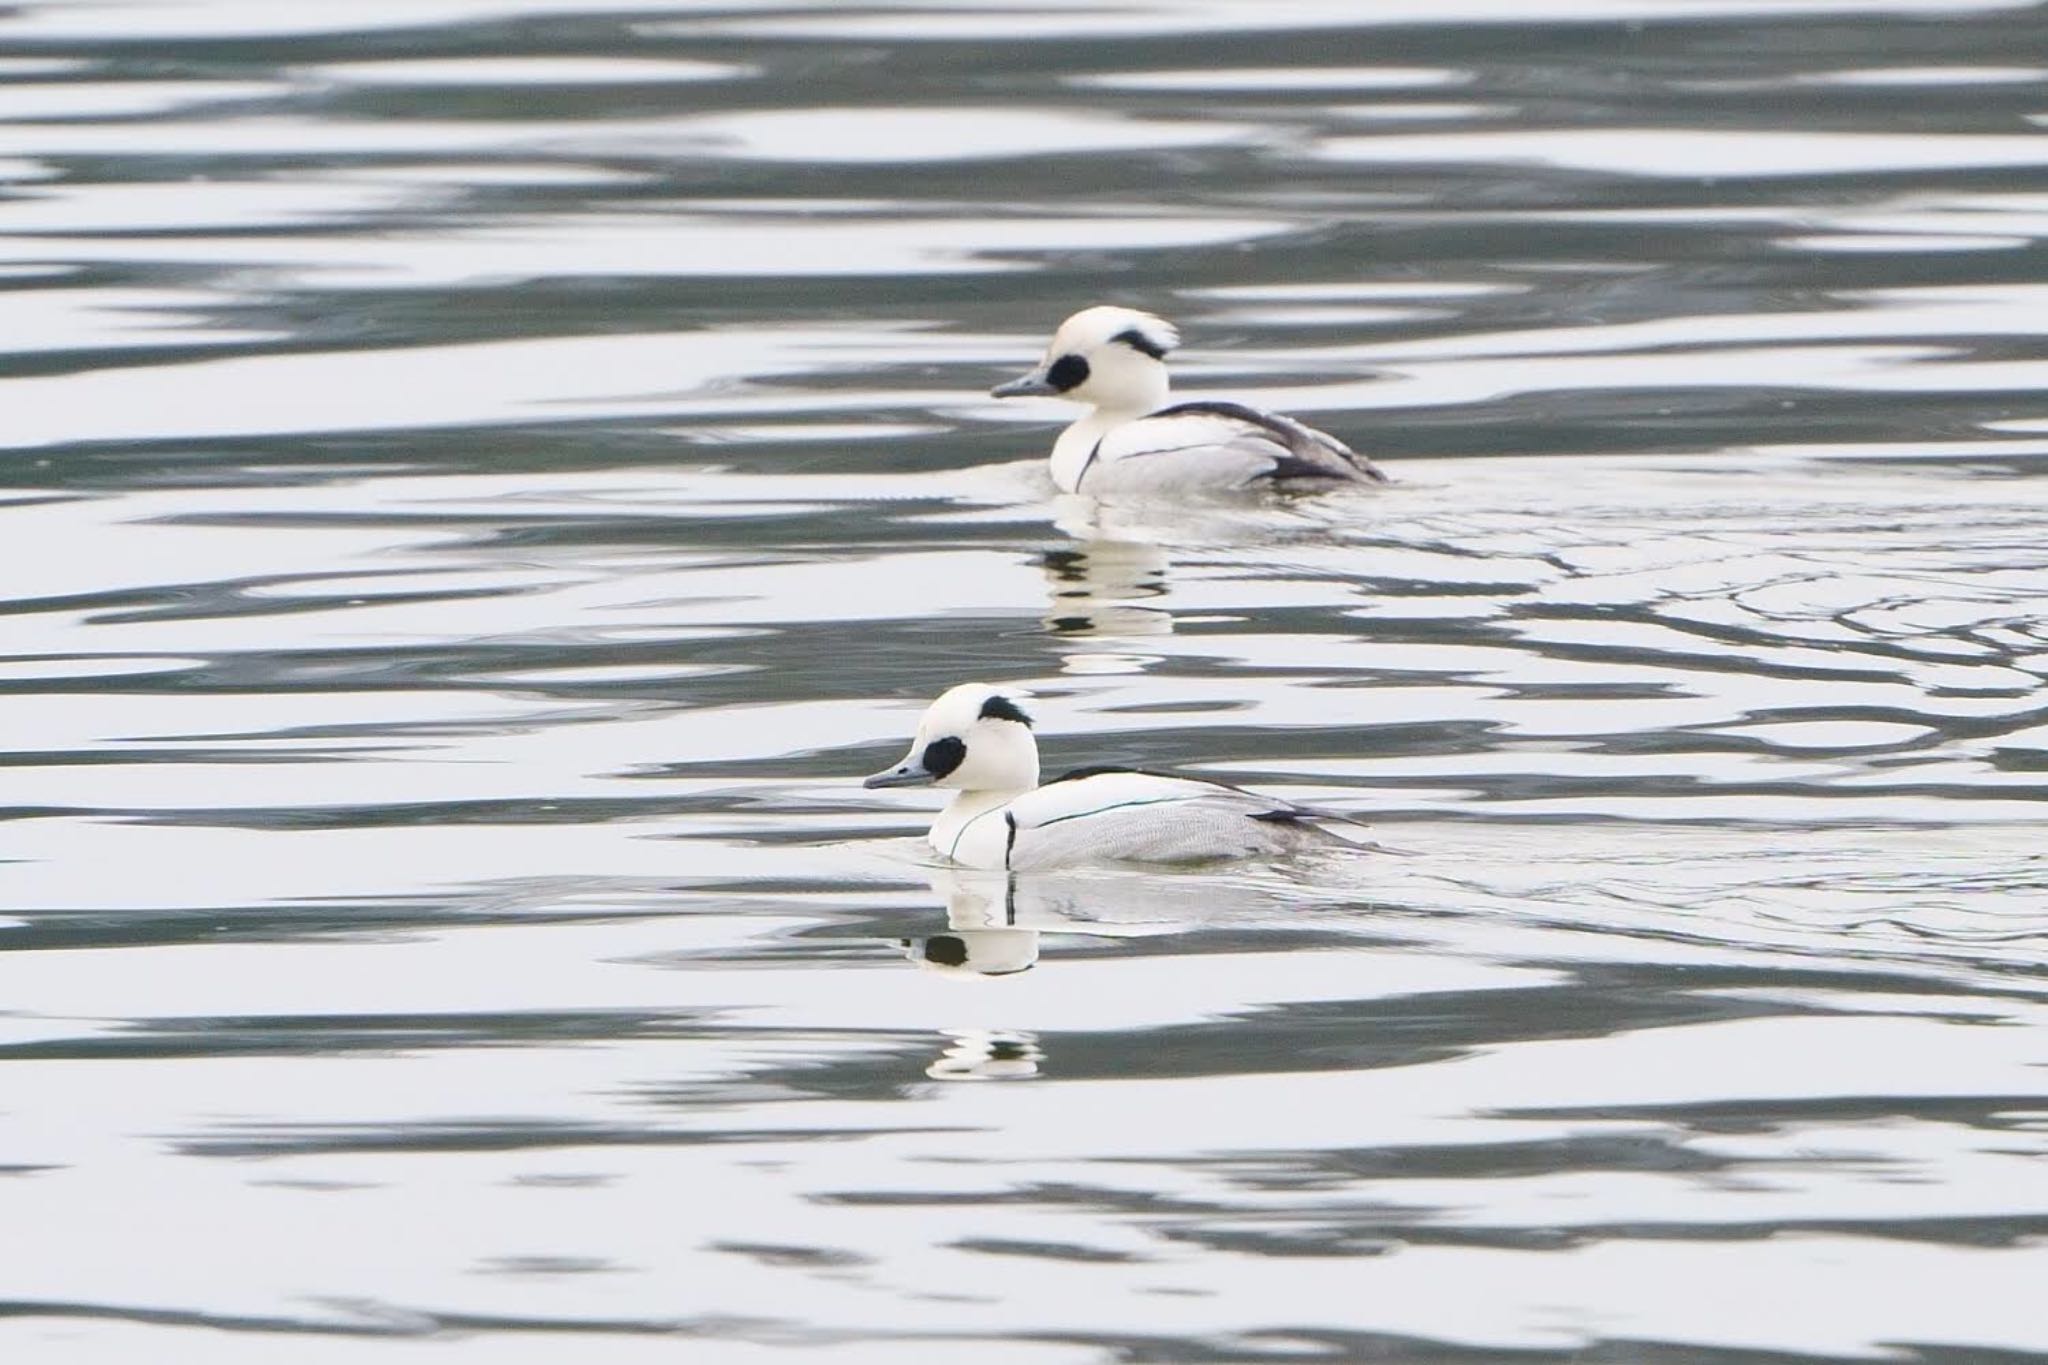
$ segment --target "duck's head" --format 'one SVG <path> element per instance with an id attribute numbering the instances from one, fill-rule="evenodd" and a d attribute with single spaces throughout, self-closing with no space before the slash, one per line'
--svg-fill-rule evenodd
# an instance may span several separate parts
<path id="1" fill-rule="evenodd" d="M 1106 305 L 1087 308 L 1066 319 L 1056 332 L 1038 368 L 991 391 L 994 397 L 1057 396 L 1116 412 L 1149 413 L 1163 404 L 1170 386 L 1164 358 L 1180 341 L 1176 327 L 1159 317 L 1132 309 Z"/>
<path id="2" fill-rule="evenodd" d="M 944 693 L 923 713 L 908 755 L 895 766 L 864 779 L 866 788 L 932 785 L 966 791 L 1026 791 L 1037 786 L 1040 767 L 1030 719 L 1011 694 L 985 684 L 961 684 Z"/>
<path id="3" fill-rule="evenodd" d="M 924 937 L 900 939 L 907 960 L 939 974 L 959 977 L 1008 975 L 1028 970 L 1038 962 L 1040 933 L 1031 929 L 985 929 L 977 930 L 953 930 Z"/>

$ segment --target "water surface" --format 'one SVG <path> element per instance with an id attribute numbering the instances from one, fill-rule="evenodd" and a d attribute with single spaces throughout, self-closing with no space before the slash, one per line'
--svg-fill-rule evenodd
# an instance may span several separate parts
<path id="1" fill-rule="evenodd" d="M 31 1361 L 764 1360 L 877 1361 L 2001 1362 L 2044 1358 L 2048 757 L 2048 23 L 2038 5 L 1957 0 L 1496 0 L 884 5 L 609 0 L 23 3 L 0 14 L 0 522 L 7 840 L 0 875 L 0 1350 Z M 1170 765 L 1344 810 L 1385 850 L 1282 868 L 963 881 L 920 860 L 929 794 L 861 791 L 939 690 L 971 677 L 1031 688 L 1047 762 Z M 1244 504 L 1110 507 L 1055 495 L 1042 469 L 1059 408 L 984 399 L 1072 308 L 1100 300 L 1154 307 L 1183 325 L 1180 384 L 1294 410 L 1383 459 L 1391 489 Z"/>

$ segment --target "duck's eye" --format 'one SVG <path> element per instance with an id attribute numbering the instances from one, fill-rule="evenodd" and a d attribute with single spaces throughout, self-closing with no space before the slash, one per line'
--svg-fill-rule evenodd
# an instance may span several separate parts
<path id="1" fill-rule="evenodd" d="M 1046 370 L 1046 380 L 1057 390 L 1063 392 L 1068 391 L 1086 382 L 1090 374 L 1090 367 L 1084 358 L 1076 354 L 1068 354 L 1059 358 Z"/>
<path id="2" fill-rule="evenodd" d="M 921 757 L 921 764 L 934 779 L 943 778 L 959 767 L 964 760 L 966 749 L 964 742 L 956 737 L 946 737 L 934 741 L 927 745 Z"/>
<path id="3" fill-rule="evenodd" d="M 926 961 L 943 966 L 960 966 L 966 963 L 969 955 L 963 938 L 952 935 L 936 935 L 924 941 L 923 956 Z"/>

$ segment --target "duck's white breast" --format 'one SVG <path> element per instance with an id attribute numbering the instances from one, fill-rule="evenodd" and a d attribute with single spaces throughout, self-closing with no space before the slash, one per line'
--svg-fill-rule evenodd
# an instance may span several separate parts
<path id="1" fill-rule="evenodd" d="M 928 841 L 935 852 L 952 861 L 971 868 L 998 869 L 1008 868 L 1012 842 L 1007 807 L 999 805 L 990 808 L 950 808 L 941 814 L 929 831 Z"/>

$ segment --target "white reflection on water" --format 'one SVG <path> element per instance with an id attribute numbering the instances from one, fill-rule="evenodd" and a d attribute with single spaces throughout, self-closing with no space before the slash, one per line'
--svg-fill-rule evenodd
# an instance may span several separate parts
<path id="1" fill-rule="evenodd" d="M 306 36 L 403 30 L 586 13 L 618 14 L 675 10 L 679 0 L 351 0 L 346 9 L 307 0 L 103 0 L 89 4 L 43 2 L 20 5 L 0 19 L 0 36 L 11 40 L 88 41 L 111 45 L 179 39 Z"/>
<path id="2" fill-rule="evenodd" d="M 280 83 L 162 80 L 122 82 L 81 81 L 12 83 L 0 88 L 0 123 L 74 119 L 108 119 L 139 115 L 160 115 L 198 106 L 254 100 L 278 94 L 287 88 Z"/>
<path id="3" fill-rule="evenodd" d="M 775 161 L 891 164 L 1197 146 L 1246 140 L 1255 130 L 1212 120 L 1178 122 L 1102 118 L 957 106 L 919 109 L 808 109 L 733 115 L 680 126 L 675 131 L 716 155 Z"/>
<path id="4" fill-rule="evenodd" d="M 636 216 L 585 213 L 571 218 L 532 217 L 499 226 L 358 236 L 303 234 L 220 240 L 168 235 L 137 241 L 85 240 L 64 249 L 71 260 L 220 267 L 257 272 L 271 288 L 370 289 L 503 284 L 550 275 L 563 266 L 563 241 L 577 241 L 576 273 L 584 276 L 747 277 L 773 270 L 781 275 L 833 277 L 992 273 L 1025 269 L 1015 258 L 1046 251 L 1164 249 L 1245 241 L 1285 231 L 1281 221 L 1233 217 L 972 216 L 924 217 L 889 213 L 875 221 L 842 223 L 824 240 L 810 223 L 740 213 L 705 214 L 692 212 Z M 369 203 L 381 197 L 378 187 L 300 188 L 273 196 L 266 186 L 246 198 L 241 187 L 229 185 L 219 191 L 195 190 L 180 206 L 203 227 L 240 215 L 251 198 L 295 204 Z M 492 168 L 475 177 L 453 170 L 447 183 L 495 184 L 606 183 L 616 178 L 597 170 L 549 180 Z M 0 238 L 0 259 L 42 259 L 51 250 L 45 237 Z M 126 195 L 114 202 L 155 204 L 147 195 Z M 793 217 L 808 216 L 806 204 L 784 206 Z"/>
<path id="5" fill-rule="evenodd" d="M 1799 78 L 1812 83 L 1860 86 L 1945 86 L 1989 84 L 2025 84 L 2048 80 L 2048 67 L 1938 66 L 1900 66 L 1811 73 Z"/>
<path id="6" fill-rule="evenodd" d="M 643 31 L 659 34 L 718 34 L 849 39 L 887 37 L 900 41 L 1102 39 L 1195 34 L 1220 42 L 1239 32 L 1278 29 L 1298 31 L 1426 24 L 1512 25 L 1844 14 L 1861 16 L 1991 12 L 2028 7 L 2033 0 L 1376 0 L 1370 7 L 1339 0 L 1167 0 L 1108 6 L 1093 0 L 1043 0 L 1026 12 L 1003 0 L 917 0 L 885 6 L 841 5 L 829 0 L 807 0 L 798 13 L 643 24 Z"/>
<path id="7" fill-rule="evenodd" d="M 56 185 L 36 188 L 0 207 L 0 253 L 29 256 L 50 251 L 48 235 L 70 232 L 111 233 L 159 233 L 269 228 L 336 220 L 396 207 L 410 196 L 388 185 L 322 182 L 303 178 L 292 181 L 210 180 L 204 184 Z M 103 252 L 106 259 L 132 261 L 145 254 L 132 244 L 108 243 Z M 210 259 L 223 259 L 221 242 L 207 241 Z"/>
<path id="8" fill-rule="evenodd" d="M 1285 91 L 1335 92 L 1435 87 L 1468 81 L 1470 74 L 1440 69 L 1376 67 L 1247 69 L 1234 68 L 1128 72 L 1070 78 L 1077 85 L 1123 90 L 1208 92 Z"/>
<path id="9" fill-rule="evenodd" d="M 1598 130 L 1556 128 L 1328 139 L 1321 145 L 1321 155 L 1340 161 L 1391 165 L 1404 163 L 1521 162 L 1660 178 L 1705 176 L 1747 178 L 1852 174 L 1926 169 L 2036 167 L 2048 162 L 2048 150 L 2032 136 L 1789 131 L 1764 133 L 1657 128 Z"/>
<path id="10" fill-rule="evenodd" d="M 659 84 L 740 79 L 757 73 L 755 68 L 741 65 L 677 59 L 530 56 L 526 57 L 472 57 L 444 59 L 399 58 L 376 61 L 335 63 L 299 69 L 300 77 L 359 85 L 438 86 L 525 86 L 635 84 Z"/>
<path id="11" fill-rule="evenodd" d="M 142 439 L 425 427 L 645 412 L 789 410 L 792 404 L 718 399 L 699 405 L 668 396 L 716 389 L 747 377 L 803 369 L 802 352 L 815 341 L 815 333 L 761 331 L 750 337 L 729 331 L 636 336 L 519 339 L 468 344 L 190 361 L 7 381 L 7 395 L 18 406 L 0 445 L 27 448 L 61 441 Z"/>
<path id="12" fill-rule="evenodd" d="M 7 341 L 11 353 L 19 355 L 63 351 L 101 349 L 134 344 L 180 347 L 242 343 L 277 337 L 280 333 L 246 329 L 213 328 L 195 329 L 190 325 L 210 320 L 207 310 L 221 302 L 219 293 L 202 291 L 74 289 L 10 290 L 5 297 L 10 323 L 22 330 Z"/>

